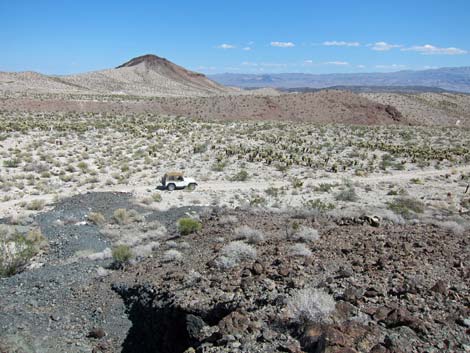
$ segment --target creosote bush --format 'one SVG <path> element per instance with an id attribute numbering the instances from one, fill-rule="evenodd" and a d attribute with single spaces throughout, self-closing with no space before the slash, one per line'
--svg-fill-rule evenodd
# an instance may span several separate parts
<path id="1" fill-rule="evenodd" d="M 247 180 L 249 176 L 247 171 L 242 169 L 229 180 L 234 181 L 245 181 Z"/>
<path id="2" fill-rule="evenodd" d="M 39 229 L 32 229 L 26 234 L 20 234 L 15 229 L 5 226 L 0 226 L 0 277 L 4 277 L 11 276 L 24 270 L 31 259 L 34 256 L 42 249 L 47 248 L 47 241 Z"/>
<path id="3" fill-rule="evenodd" d="M 197 232 L 198 231 L 202 229 L 202 225 L 198 220 L 188 217 L 183 217 L 185 218 L 180 218 L 177 223 L 178 230 L 181 235 L 186 235 Z"/>
<path id="4" fill-rule="evenodd" d="M 131 259 L 134 256 L 130 247 L 126 245 L 118 245 L 112 249 L 112 255 L 114 262 L 114 264 L 118 267 L 122 267 L 127 264 L 128 264 Z"/>
<path id="5" fill-rule="evenodd" d="M 346 189 L 341 191 L 336 194 L 335 199 L 339 201 L 352 202 L 354 202 L 358 200 L 358 197 L 353 186 L 348 186 Z"/>
<path id="6" fill-rule="evenodd" d="M 425 207 L 424 203 L 419 200 L 409 197 L 397 197 L 396 199 L 388 203 L 388 208 L 393 211 L 393 212 L 406 218 L 410 218 L 412 215 L 412 213 L 423 213 Z"/>

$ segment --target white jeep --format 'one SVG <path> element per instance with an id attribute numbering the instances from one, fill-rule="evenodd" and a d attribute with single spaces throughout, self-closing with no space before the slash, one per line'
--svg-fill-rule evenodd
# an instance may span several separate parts
<path id="1" fill-rule="evenodd" d="M 188 188 L 189 190 L 193 190 L 197 187 L 197 182 L 192 178 L 184 177 L 183 172 L 167 172 L 163 177 L 161 181 L 163 188 L 167 190 L 172 191 L 176 189 L 181 189 Z"/>

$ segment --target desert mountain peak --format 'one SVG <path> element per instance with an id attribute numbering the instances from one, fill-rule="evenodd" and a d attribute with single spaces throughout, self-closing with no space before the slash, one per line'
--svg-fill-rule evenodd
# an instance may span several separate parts
<path id="1" fill-rule="evenodd" d="M 116 67 L 117 69 L 119 68 L 130 67 L 136 66 L 143 63 L 149 66 L 165 65 L 172 64 L 170 61 L 165 58 L 160 57 L 153 54 L 147 54 L 137 57 L 136 57 L 128 61 L 123 64 Z"/>

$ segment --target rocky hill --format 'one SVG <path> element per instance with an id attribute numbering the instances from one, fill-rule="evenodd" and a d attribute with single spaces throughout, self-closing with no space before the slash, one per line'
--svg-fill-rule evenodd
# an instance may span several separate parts
<path id="1" fill-rule="evenodd" d="M 225 87 L 210 80 L 202 74 L 187 70 L 163 58 L 153 55 L 145 55 L 133 59 L 115 68 L 69 76 L 49 76 L 34 72 L 9 73 L 5 72 L 0 72 L 0 91 L 30 93 L 59 93 L 82 94 L 125 95 L 146 96 L 205 96 L 226 94 L 236 92 L 236 90 Z"/>

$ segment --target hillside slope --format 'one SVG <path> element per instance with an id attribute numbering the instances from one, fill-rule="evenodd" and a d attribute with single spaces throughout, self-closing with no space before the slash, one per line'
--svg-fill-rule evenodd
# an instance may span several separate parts
<path id="1" fill-rule="evenodd" d="M 49 76 L 34 72 L 24 72 L 16 73 L 0 72 L 0 91 L 22 93 L 37 93 L 42 94 L 53 93 L 76 94 L 124 95 L 147 96 L 206 96 L 236 93 L 237 90 L 225 87 L 210 80 L 202 74 L 190 71 L 167 60 L 154 55 L 145 55 L 133 59 L 113 69 L 104 70 L 68 76 Z"/>

